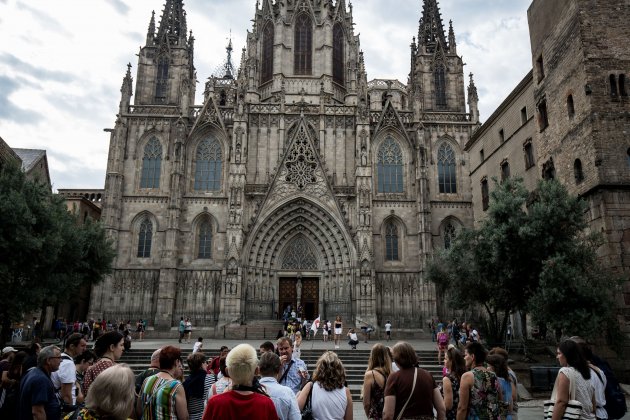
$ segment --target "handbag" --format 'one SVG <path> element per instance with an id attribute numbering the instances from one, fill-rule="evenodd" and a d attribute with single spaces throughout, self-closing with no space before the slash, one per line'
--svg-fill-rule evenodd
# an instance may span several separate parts
<path id="1" fill-rule="evenodd" d="M 417 377 L 417 373 L 418 369 L 414 367 L 414 377 L 413 382 L 412 389 L 408 398 L 400 412 L 396 420 L 400 420 L 402 417 L 407 406 L 413 395 L 415 389 Z"/>
<path id="2" fill-rule="evenodd" d="M 571 375 L 567 375 L 570 382 L 569 393 L 569 400 L 567 404 L 566 409 L 562 417 L 563 420 L 578 420 L 582 418 L 582 403 L 575 399 L 575 382 L 573 378 L 573 372 Z M 551 399 L 544 401 L 544 420 L 551 420 L 556 400 L 556 387 L 555 384 L 553 389 Z"/>
<path id="3" fill-rule="evenodd" d="M 311 387 L 309 391 L 305 405 L 301 413 L 301 419 L 304 420 L 313 420 L 312 406 L 311 401 L 312 393 L 314 385 L 314 382 L 311 382 Z"/>

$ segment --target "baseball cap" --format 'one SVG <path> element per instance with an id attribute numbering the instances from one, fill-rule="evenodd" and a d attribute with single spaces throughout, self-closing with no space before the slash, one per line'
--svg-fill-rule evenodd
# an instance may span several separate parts
<path id="1" fill-rule="evenodd" d="M 6 354 L 10 352 L 16 352 L 18 351 L 14 348 L 10 346 L 8 346 L 2 349 L 2 355 Z"/>

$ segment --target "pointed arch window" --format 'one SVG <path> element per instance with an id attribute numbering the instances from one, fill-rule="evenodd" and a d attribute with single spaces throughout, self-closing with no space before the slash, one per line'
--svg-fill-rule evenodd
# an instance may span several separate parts
<path id="1" fill-rule="evenodd" d="M 390 137 L 387 137 L 378 150 L 377 163 L 378 193 L 403 193 L 403 161 L 401 148 L 397 142 Z"/>
<path id="2" fill-rule="evenodd" d="M 198 235 L 198 259 L 212 259 L 212 227 L 209 221 L 206 219 L 201 222 L 199 226 Z"/>
<path id="3" fill-rule="evenodd" d="M 195 180 L 194 189 L 198 191 L 216 191 L 220 189 L 222 170 L 222 152 L 219 142 L 213 138 L 206 138 L 200 142 L 197 148 L 195 167 Z"/>
<path id="4" fill-rule="evenodd" d="M 399 243 L 398 228 L 396 224 L 392 221 L 388 221 L 385 228 L 386 248 L 386 253 L 385 257 L 386 261 L 399 261 Z"/>
<path id="5" fill-rule="evenodd" d="M 342 26 L 340 23 L 336 23 L 333 27 L 333 81 L 343 86 L 344 84 L 344 35 Z"/>
<path id="6" fill-rule="evenodd" d="M 434 77 L 436 100 L 436 109 L 444 109 L 447 107 L 446 94 L 446 85 L 445 68 L 443 64 L 436 65 L 434 72 Z"/>
<path id="7" fill-rule="evenodd" d="M 582 183 L 584 179 L 584 175 L 582 165 L 582 163 L 580 159 L 576 159 L 574 162 L 574 177 L 576 185 Z"/>
<path id="8" fill-rule="evenodd" d="M 161 103 L 165 103 L 166 101 L 168 84 L 169 70 L 169 58 L 164 56 L 158 58 L 157 67 L 155 98 L 156 102 Z"/>
<path id="9" fill-rule="evenodd" d="M 153 226 L 151 220 L 146 216 L 142 222 L 141 221 L 140 228 L 138 234 L 138 241 L 137 258 L 149 258 L 151 254 L 152 240 L 152 236 Z"/>
<path id="10" fill-rule="evenodd" d="M 155 189 L 159 188 L 160 180 L 161 167 L 162 151 L 162 147 L 159 141 L 153 136 L 147 143 L 144 148 L 142 168 L 140 184 L 140 188 L 146 188 Z"/>
<path id="11" fill-rule="evenodd" d="M 274 28 L 272 22 L 267 22 L 263 30 L 262 53 L 261 80 L 261 84 L 271 80 L 273 76 L 273 66 Z"/>
<path id="12" fill-rule="evenodd" d="M 311 75 L 312 71 L 312 23 L 310 18 L 307 14 L 303 13 L 297 17 L 295 25 L 295 34 L 294 39 L 295 43 L 294 48 L 294 73 L 297 75 Z"/>
<path id="13" fill-rule="evenodd" d="M 445 249 L 450 249 L 453 243 L 456 236 L 456 230 L 454 225 L 450 222 L 445 226 L 444 233 L 444 245 Z"/>
<path id="14" fill-rule="evenodd" d="M 456 162 L 455 154 L 451 146 L 444 142 L 438 149 L 438 172 L 439 192 L 444 193 L 453 194 L 457 193 Z"/>

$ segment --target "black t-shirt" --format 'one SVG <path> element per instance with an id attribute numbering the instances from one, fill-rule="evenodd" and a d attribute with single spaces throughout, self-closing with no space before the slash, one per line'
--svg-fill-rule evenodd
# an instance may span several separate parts
<path id="1" fill-rule="evenodd" d="M 59 419 L 61 416 L 61 410 L 58 398 L 55 394 L 54 386 L 49 376 L 44 371 L 39 368 L 32 368 L 22 380 L 20 387 L 19 416 L 19 420 L 33 420 L 32 407 L 35 405 L 43 405 L 47 419 Z"/>

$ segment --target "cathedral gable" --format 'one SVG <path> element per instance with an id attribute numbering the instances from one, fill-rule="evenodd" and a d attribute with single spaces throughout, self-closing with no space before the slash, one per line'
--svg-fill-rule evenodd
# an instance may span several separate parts
<path id="1" fill-rule="evenodd" d="M 393 129 L 401 133 L 407 141 L 409 145 L 412 143 L 407 135 L 406 129 L 398 113 L 389 99 L 388 99 L 384 108 L 381 114 L 381 116 L 374 132 L 375 136 L 384 130 Z"/>
<path id="2" fill-rule="evenodd" d="M 214 100 L 213 95 L 209 95 L 204 105 L 199 113 L 191 130 L 190 134 L 193 135 L 195 131 L 207 125 L 213 125 L 221 129 L 224 133 L 226 132 L 225 125 L 222 118 L 217 105 Z"/>

